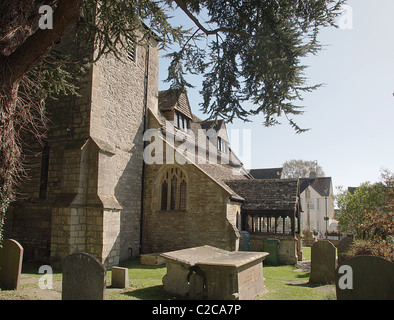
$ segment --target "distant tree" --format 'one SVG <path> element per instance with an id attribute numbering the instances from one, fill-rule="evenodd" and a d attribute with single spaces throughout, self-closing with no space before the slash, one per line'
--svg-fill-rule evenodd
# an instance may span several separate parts
<path id="1" fill-rule="evenodd" d="M 283 174 L 284 178 L 304 178 L 309 177 L 311 172 L 315 173 L 317 178 L 318 177 L 322 177 L 326 176 L 321 166 L 316 161 L 294 160 L 289 160 L 291 161 L 286 161 L 283 165 Z"/>
<path id="2" fill-rule="evenodd" d="M 340 188 L 336 196 L 336 200 L 340 215 L 339 222 L 339 228 L 343 231 L 353 234 L 358 239 L 377 240 L 386 240 L 393 235 L 394 229 L 394 174 L 384 168 L 381 175 L 381 182 L 373 184 L 366 182 L 357 187 L 354 194 Z"/>
<path id="3" fill-rule="evenodd" d="M 353 195 L 350 192 L 342 190 L 336 195 L 336 199 L 340 214 L 338 227 L 342 231 L 352 234 L 356 240 L 351 248 L 349 257 L 357 255 L 373 255 L 380 256 L 394 262 L 394 248 L 393 244 L 394 238 L 394 174 L 387 169 L 383 169 L 381 175 L 381 182 L 373 184 L 365 183 L 361 184 L 355 191 Z"/>

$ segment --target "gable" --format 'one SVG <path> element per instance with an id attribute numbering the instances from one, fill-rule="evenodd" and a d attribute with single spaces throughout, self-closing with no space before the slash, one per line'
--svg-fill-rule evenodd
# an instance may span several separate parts
<path id="1" fill-rule="evenodd" d="M 168 112 L 174 112 L 176 110 L 191 119 L 193 118 L 191 110 L 189 101 L 187 95 L 179 90 L 168 90 L 164 91 L 160 91 L 158 95 L 159 110 L 165 113 Z M 168 119 L 171 120 L 173 119 Z"/>
<path id="2" fill-rule="evenodd" d="M 331 194 L 332 188 L 331 177 L 322 177 L 318 178 L 300 178 L 300 193 L 303 193 L 307 187 L 311 186 L 321 197 L 327 196 Z"/>

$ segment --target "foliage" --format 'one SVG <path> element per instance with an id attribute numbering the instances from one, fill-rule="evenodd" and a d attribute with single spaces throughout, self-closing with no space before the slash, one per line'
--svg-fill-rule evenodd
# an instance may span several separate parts
<path id="1" fill-rule="evenodd" d="M 339 221 L 339 230 L 354 234 L 357 239 L 386 240 L 394 234 L 394 209 L 393 174 L 386 170 L 382 174 L 383 182 L 372 184 L 368 182 L 362 184 L 355 190 L 354 195 L 347 191 L 339 190 L 340 192 L 336 195 L 336 199 L 340 214 Z"/>
<path id="2" fill-rule="evenodd" d="M 352 247 L 351 254 L 354 255 L 367 254 L 380 256 L 393 262 L 394 251 L 394 174 L 384 168 L 381 175 L 382 182 L 373 184 L 365 183 L 356 189 L 353 195 L 348 192 L 343 191 L 336 196 L 338 205 L 340 212 L 339 225 L 340 231 L 345 231 L 354 235 L 356 240 Z"/>
<path id="3" fill-rule="evenodd" d="M 301 160 L 292 159 L 294 160 L 286 161 L 283 165 L 283 174 L 284 178 L 304 178 L 309 177 L 310 173 L 312 172 L 316 173 L 316 177 L 324 177 L 325 174 L 321 166 L 315 161 L 311 161 Z"/>
<path id="4" fill-rule="evenodd" d="M 393 244 L 387 241 L 361 240 L 355 240 L 353 244 L 350 246 L 349 250 L 345 255 L 346 259 L 361 255 L 369 255 L 381 257 L 394 263 L 394 248 Z"/>
<path id="5" fill-rule="evenodd" d="M 357 239 L 365 239 L 370 237 L 371 230 L 366 227 L 366 223 L 369 221 L 368 216 L 369 215 L 383 205 L 384 193 L 384 189 L 381 185 L 375 184 L 373 185 L 367 182 L 360 185 L 353 194 L 346 190 L 339 189 L 339 193 L 336 194 L 336 199 L 340 214 L 338 226 L 341 231 L 354 234 Z"/>

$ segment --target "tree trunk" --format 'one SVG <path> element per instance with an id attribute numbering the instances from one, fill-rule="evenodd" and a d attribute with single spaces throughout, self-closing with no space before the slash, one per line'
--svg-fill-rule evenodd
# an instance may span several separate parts
<path id="1" fill-rule="evenodd" d="M 17 177 L 20 176 L 21 166 L 21 152 L 16 129 L 16 118 L 18 82 L 8 85 L 2 83 L 0 87 L 0 130 L 1 134 L 0 139 L 0 245 L 3 237 L 3 227 L 5 220 L 5 214 L 13 194 L 13 190 Z"/>
<path id="2" fill-rule="evenodd" d="M 18 102 L 18 90 L 19 84 L 22 78 L 42 61 L 42 60 L 50 51 L 53 45 L 63 34 L 67 27 L 78 21 L 80 15 L 79 0 L 59 0 L 57 7 L 53 15 L 53 29 L 39 29 L 29 37 L 18 47 L 11 53 L 7 56 L 0 54 L 0 153 L 0 246 L 2 241 L 5 213 L 11 200 L 13 200 L 15 184 L 23 172 L 21 146 L 19 139 L 18 131 L 24 124 L 19 115 L 21 106 Z"/>

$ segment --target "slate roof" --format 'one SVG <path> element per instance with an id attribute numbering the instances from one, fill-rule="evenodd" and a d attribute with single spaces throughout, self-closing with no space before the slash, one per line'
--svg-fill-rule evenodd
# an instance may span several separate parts
<path id="1" fill-rule="evenodd" d="M 250 180 L 226 181 L 226 184 L 239 195 L 245 199 L 244 209 L 249 210 L 271 210 L 290 211 L 294 211 L 298 202 L 299 188 L 299 184 L 298 179 L 254 179 Z"/>
<path id="2" fill-rule="evenodd" d="M 300 193 L 302 193 L 309 186 L 310 186 L 323 197 L 329 195 L 331 190 L 331 177 L 320 177 L 316 178 L 300 178 Z M 326 190 L 328 190 L 328 193 L 326 193 Z"/>
<path id="3" fill-rule="evenodd" d="M 279 179 L 283 176 L 282 175 L 283 168 L 268 168 L 264 169 L 252 169 L 248 172 L 256 179 Z"/>

